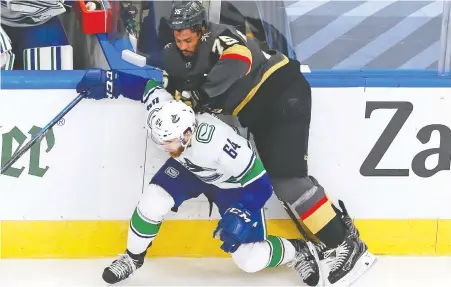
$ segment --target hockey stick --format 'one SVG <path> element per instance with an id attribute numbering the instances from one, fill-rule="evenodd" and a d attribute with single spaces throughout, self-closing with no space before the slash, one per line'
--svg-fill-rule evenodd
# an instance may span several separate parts
<path id="1" fill-rule="evenodd" d="M 53 119 L 43 128 L 36 134 L 32 138 L 25 146 L 15 152 L 11 158 L 1 168 L 0 174 L 4 174 L 4 172 L 10 168 L 23 154 L 33 146 L 33 144 L 42 139 L 53 126 L 76 105 L 87 95 L 90 93 L 88 92 L 84 93 L 81 93 L 68 105 Z"/>

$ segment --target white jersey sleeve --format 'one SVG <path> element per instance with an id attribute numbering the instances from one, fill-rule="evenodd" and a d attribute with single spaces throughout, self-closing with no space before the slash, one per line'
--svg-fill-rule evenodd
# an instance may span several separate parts
<path id="1" fill-rule="evenodd" d="M 173 99 L 172 95 L 165 90 L 165 89 L 160 86 L 156 85 L 159 84 L 153 80 L 150 80 L 147 84 L 143 95 L 143 99 L 142 101 L 145 105 L 146 109 L 150 112 L 155 109 L 155 106 L 161 105 L 164 103 Z"/>
<path id="2" fill-rule="evenodd" d="M 157 86 L 155 81 L 150 80 L 145 88 L 143 96 L 143 102 L 148 112 L 147 121 L 147 125 L 150 130 L 150 121 L 154 112 L 158 110 L 164 103 L 173 99 L 173 98 L 163 87 Z"/>

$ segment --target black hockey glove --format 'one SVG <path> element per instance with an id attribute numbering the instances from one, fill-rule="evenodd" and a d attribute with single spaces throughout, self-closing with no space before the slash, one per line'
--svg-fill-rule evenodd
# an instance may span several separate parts
<path id="1" fill-rule="evenodd" d="M 200 90 L 194 90 L 192 91 L 191 92 L 192 96 L 196 103 L 195 112 L 201 113 L 208 112 L 209 112 L 210 108 L 210 99 L 208 95 L 202 91 Z"/>
<path id="2" fill-rule="evenodd" d="M 182 91 L 181 95 L 180 96 L 180 100 L 181 100 L 188 105 L 190 105 L 196 113 L 201 113 L 208 112 L 209 110 L 209 98 L 206 94 L 201 92 L 198 90 L 192 90 L 188 91 Z"/>

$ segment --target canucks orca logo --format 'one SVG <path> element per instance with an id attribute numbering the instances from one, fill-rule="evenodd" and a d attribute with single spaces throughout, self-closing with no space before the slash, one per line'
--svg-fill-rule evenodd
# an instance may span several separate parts
<path id="1" fill-rule="evenodd" d="M 216 171 L 216 169 L 208 168 L 199 166 L 193 163 L 193 162 L 186 158 L 184 158 L 184 161 L 186 161 L 181 163 L 190 171 L 195 173 L 205 171 Z"/>
<path id="2" fill-rule="evenodd" d="M 216 173 L 216 169 L 203 167 L 197 165 L 192 162 L 188 159 L 184 157 L 184 162 L 181 162 L 183 166 L 193 173 L 200 179 L 205 182 L 212 182 L 218 179 L 223 175 L 221 174 Z M 215 173 L 205 175 L 200 175 L 195 173 L 203 172 L 204 171 L 211 172 L 215 172 Z"/>
<path id="3" fill-rule="evenodd" d="M 171 115 L 172 121 L 172 123 L 176 123 L 179 122 L 180 118 L 179 116 L 175 114 L 176 115 Z"/>

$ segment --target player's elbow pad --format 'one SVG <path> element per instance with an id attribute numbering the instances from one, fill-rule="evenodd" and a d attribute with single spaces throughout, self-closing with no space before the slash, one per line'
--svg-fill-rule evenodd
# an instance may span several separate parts
<path id="1" fill-rule="evenodd" d="M 239 201 L 244 207 L 252 211 L 256 211 L 262 208 L 271 196 L 273 189 L 269 177 L 267 173 L 265 173 L 259 178 L 253 182 L 245 186 L 243 193 Z"/>

